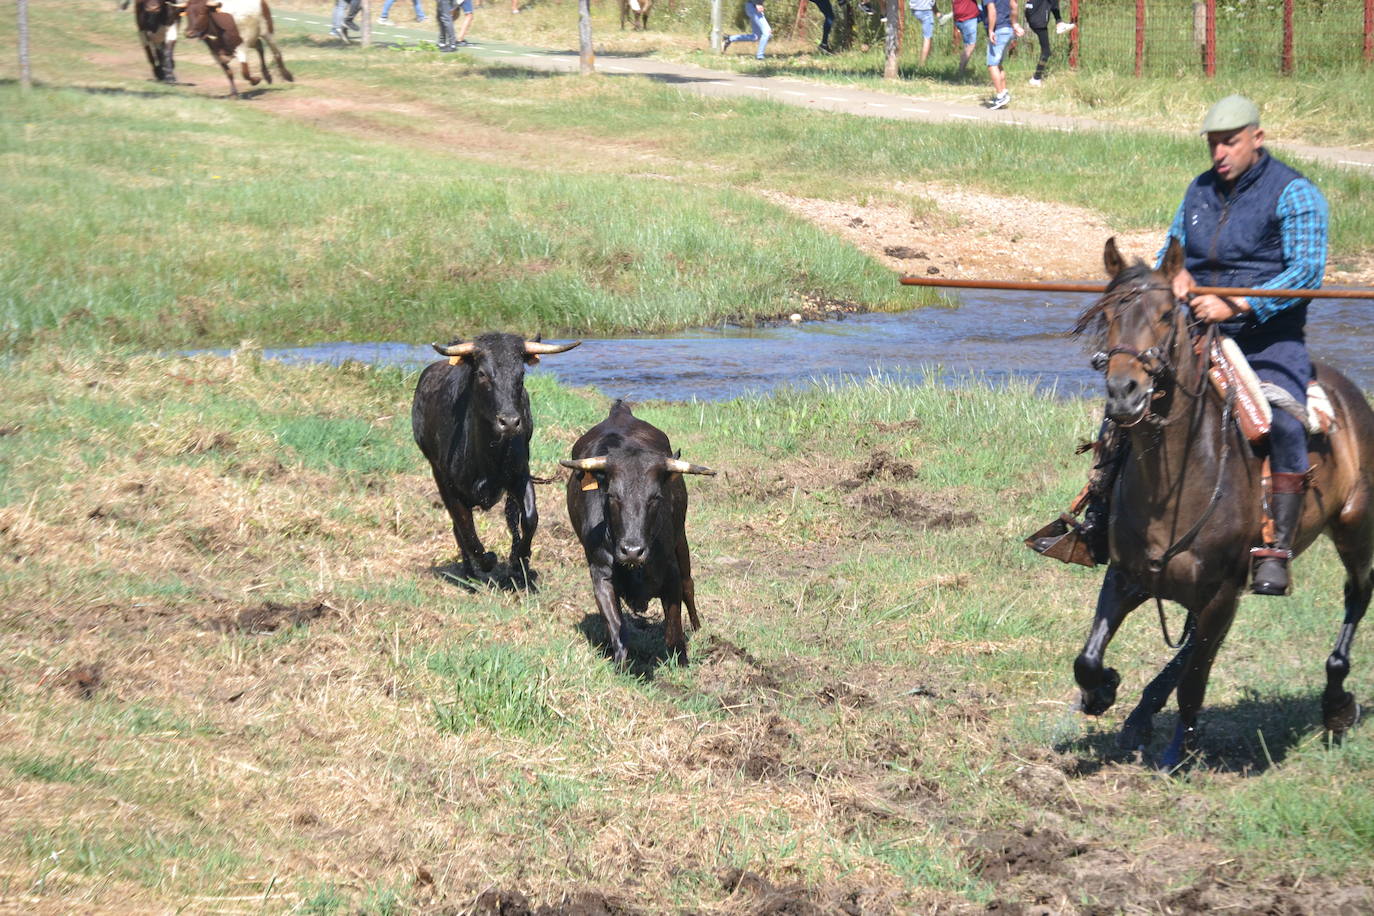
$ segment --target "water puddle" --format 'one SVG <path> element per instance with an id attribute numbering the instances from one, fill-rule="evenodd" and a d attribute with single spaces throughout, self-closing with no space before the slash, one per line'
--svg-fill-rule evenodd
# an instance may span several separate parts
<path id="1" fill-rule="evenodd" d="M 1054 298 L 1023 292 L 988 291 L 962 297 L 959 307 L 855 316 L 844 320 L 759 329 L 734 328 L 700 329 L 667 337 L 587 338 L 580 348 L 546 358 L 534 372 L 550 372 L 567 385 L 595 387 L 609 396 L 636 400 L 718 400 L 794 386 L 880 375 L 914 381 L 934 378 L 953 385 L 976 376 L 995 384 L 1014 378 L 1028 381 L 1049 394 L 1098 396 L 1102 377 L 1091 370 L 1080 342 L 1067 335 L 1081 309 L 1093 300 L 1089 294 L 1055 294 Z M 1316 300 L 1309 309 L 1309 347 L 1314 357 L 1341 368 L 1366 391 L 1374 387 L 1374 325 L 1368 320 L 1370 304 L 1354 300 Z M 437 358 L 429 346 L 395 343 L 334 343 L 307 347 L 264 350 L 265 357 L 289 363 L 340 363 L 351 360 L 370 364 L 418 368 Z"/>

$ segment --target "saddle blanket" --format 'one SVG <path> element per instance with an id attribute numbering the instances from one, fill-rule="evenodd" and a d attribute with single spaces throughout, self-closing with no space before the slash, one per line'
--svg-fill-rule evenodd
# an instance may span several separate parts
<path id="1" fill-rule="evenodd" d="M 1267 436 L 1272 423 L 1272 405 L 1286 411 L 1304 423 L 1310 435 L 1328 432 L 1334 424 L 1334 409 L 1326 393 L 1315 379 L 1308 384 L 1306 410 L 1290 395 L 1277 385 L 1260 381 L 1234 340 L 1223 337 L 1212 345 L 1209 376 L 1218 394 L 1224 398 L 1229 390 L 1235 390 L 1237 421 L 1247 439 L 1253 443 L 1261 441 Z"/>

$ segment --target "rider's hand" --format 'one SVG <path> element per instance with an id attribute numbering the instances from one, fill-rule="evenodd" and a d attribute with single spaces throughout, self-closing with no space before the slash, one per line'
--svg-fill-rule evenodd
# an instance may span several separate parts
<path id="1" fill-rule="evenodd" d="M 1181 268 L 1174 276 L 1171 282 L 1172 291 L 1176 299 L 1187 302 L 1188 294 L 1194 284 L 1194 280 L 1190 272 L 1185 268 Z"/>
<path id="2" fill-rule="evenodd" d="M 1204 294 L 1193 297 L 1189 303 L 1194 316 L 1203 321 L 1210 323 L 1224 321 L 1250 310 L 1248 303 L 1243 298 L 1229 299 L 1211 294 Z"/>

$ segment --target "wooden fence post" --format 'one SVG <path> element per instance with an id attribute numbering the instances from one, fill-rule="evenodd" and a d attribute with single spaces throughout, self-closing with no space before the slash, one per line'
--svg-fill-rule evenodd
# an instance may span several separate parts
<path id="1" fill-rule="evenodd" d="M 1366 63 L 1374 62 L 1374 0 L 1365 0 L 1364 9 L 1363 52 L 1363 58 Z"/>
<path id="2" fill-rule="evenodd" d="M 1293 0 L 1283 0 L 1282 29 L 1281 73 L 1286 76 L 1292 75 L 1294 67 L 1293 28 L 1293 19 L 1294 5 Z"/>
<path id="3" fill-rule="evenodd" d="M 29 50 L 29 33 L 28 0 L 18 0 L 17 7 L 18 51 L 21 88 L 25 91 L 31 90 L 32 84 Z"/>
<path id="4" fill-rule="evenodd" d="M 1204 54 L 1204 67 L 1205 75 L 1209 77 L 1215 77 L 1217 68 L 1216 59 L 1216 25 L 1217 21 L 1216 0 L 1206 0 L 1206 30 Z"/>
<path id="5" fill-rule="evenodd" d="M 1145 0 L 1136 0 L 1135 43 L 1135 53 L 1134 76 L 1138 78 L 1142 76 L 1145 40 L 1146 15 L 1145 8 Z"/>

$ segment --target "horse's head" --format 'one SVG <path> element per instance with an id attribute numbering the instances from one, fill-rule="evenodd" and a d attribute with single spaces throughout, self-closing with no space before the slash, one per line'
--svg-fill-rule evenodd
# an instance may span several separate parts
<path id="1" fill-rule="evenodd" d="M 1183 266 L 1183 252 L 1176 240 L 1171 240 L 1160 270 L 1153 270 L 1139 259 L 1127 266 L 1112 237 L 1104 247 L 1104 265 L 1111 280 L 1103 297 L 1081 315 L 1074 333 L 1088 333 L 1094 349 L 1093 366 L 1106 372 L 1106 415 L 1118 424 L 1130 426 L 1145 418 L 1161 379 L 1171 370 L 1170 355 L 1175 339 L 1177 302 L 1171 290 L 1171 280 Z"/>

